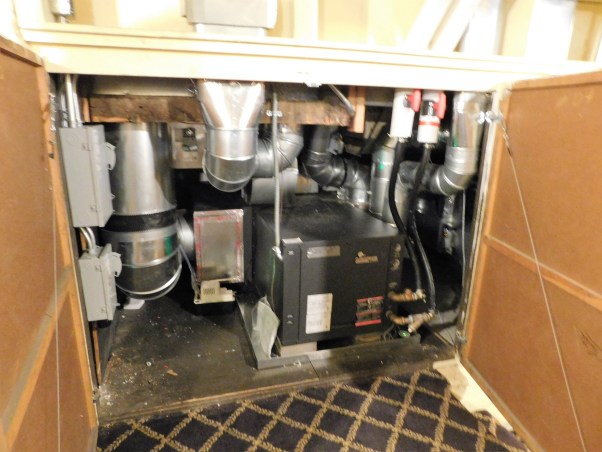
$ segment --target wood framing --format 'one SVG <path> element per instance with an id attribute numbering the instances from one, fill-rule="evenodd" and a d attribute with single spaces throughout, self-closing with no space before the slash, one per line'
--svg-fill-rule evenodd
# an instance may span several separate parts
<path id="1" fill-rule="evenodd" d="M 123 96 L 119 95 L 111 96 L 92 96 L 83 103 L 89 108 L 86 114 L 93 122 L 165 122 L 204 123 L 198 102 L 194 97 L 170 96 L 143 96 L 137 95 Z M 337 99 L 330 100 L 301 101 L 285 100 L 279 101 L 279 109 L 282 113 L 282 122 L 292 125 L 303 124 L 315 124 L 337 126 L 345 126 L 349 124 L 350 120 L 349 114 Z M 266 124 L 270 122 L 270 118 L 266 115 L 262 115 L 260 122 Z M 269 101 L 264 108 L 266 112 L 271 108 Z"/>
<path id="2" fill-rule="evenodd" d="M 364 134 L 365 125 L 366 107 L 366 91 L 365 87 L 350 87 L 349 94 L 349 100 L 355 109 L 355 114 L 351 120 L 348 129 L 352 132 Z"/>
<path id="3" fill-rule="evenodd" d="M 530 62 L 523 59 L 492 56 L 485 58 L 455 53 L 415 53 L 385 46 L 337 44 L 330 42 L 311 42 L 280 38 L 208 37 L 192 33 L 112 29 L 84 25 L 47 23 L 40 25 L 21 23 L 21 31 L 24 38 L 44 60 L 48 71 L 62 73 L 218 79 L 300 83 L 312 86 L 330 84 L 354 86 L 403 87 L 409 88 L 480 91 L 488 91 L 498 84 L 545 76 L 588 71 L 597 68 L 596 64 L 577 62 L 549 63 L 540 61 Z"/>

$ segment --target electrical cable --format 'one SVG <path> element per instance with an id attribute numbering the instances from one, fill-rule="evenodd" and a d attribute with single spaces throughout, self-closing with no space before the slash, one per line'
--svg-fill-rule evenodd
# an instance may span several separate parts
<path id="1" fill-rule="evenodd" d="M 388 201 L 390 210 L 394 221 L 401 234 L 405 235 L 406 239 L 406 247 L 414 269 L 416 284 L 416 289 L 422 289 L 422 281 L 420 269 L 414 247 L 413 239 L 409 235 L 397 208 L 395 200 L 395 194 L 398 177 L 399 169 L 404 157 L 405 151 L 405 142 L 402 140 L 398 140 L 396 144 L 393 164 L 388 187 Z"/>
<path id="2" fill-rule="evenodd" d="M 195 294 L 195 299 L 198 299 L 200 286 L 196 273 L 182 245 L 183 244 L 178 244 L 178 249 L 181 255 L 187 264 L 191 277 L 191 283 L 193 290 Z"/>
<path id="3" fill-rule="evenodd" d="M 335 86 L 331 84 L 328 84 L 328 86 L 334 93 L 339 99 L 348 113 L 351 117 L 355 116 L 355 108 L 351 103 L 347 97 Z"/>
<path id="4" fill-rule="evenodd" d="M 415 213 L 418 201 L 418 194 L 426 168 L 430 160 L 430 157 L 433 146 L 428 144 L 424 146 L 422 158 L 416 172 L 413 188 L 409 198 L 409 205 L 408 220 L 410 232 L 419 255 L 420 259 L 427 282 L 427 296 L 429 303 L 429 309 L 432 313 L 436 311 L 436 298 L 434 278 L 432 272 L 428 259 L 417 229 L 416 222 Z"/>

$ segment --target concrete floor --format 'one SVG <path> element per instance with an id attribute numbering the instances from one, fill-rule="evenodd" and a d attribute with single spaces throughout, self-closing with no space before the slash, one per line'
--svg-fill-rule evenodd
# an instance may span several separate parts
<path id="1" fill-rule="evenodd" d="M 238 308 L 229 313 L 203 316 L 195 314 L 194 307 L 185 304 L 177 290 L 168 297 L 148 302 L 138 311 L 118 310 L 119 322 L 104 380 L 100 388 L 99 415 L 101 422 L 174 411 L 272 394 L 284 393 L 293 388 L 316 386 L 337 381 L 348 381 L 361 376 L 371 376 L 401 374 L 429 366 L 435 361 L 452 358 L 454 348 L 431 336 L 420 344 L 415 340 L 397 340 L 336 349 L 336 353 L 325 351 L 314 353 L 309 361 L 301 363 L 297 362 L 278 368 L 259 370 L 255 368 L 253 355 Z"/>

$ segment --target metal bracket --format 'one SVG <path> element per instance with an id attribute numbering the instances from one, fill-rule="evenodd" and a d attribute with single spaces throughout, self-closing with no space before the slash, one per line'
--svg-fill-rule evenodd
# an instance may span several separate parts
<path id="1" fill-rule="evenodd" d="M 499 124 L 501 128 L 506 148 L 508 152 L 512 155 L 510 143 L 510 139 L 504 115 L 500 112 L 494 112 L 490 110 L 485 113 L 484 121 L 490 124 Z"/>
<path id="2" fill-rule="evenodd" d="M 488 124 L 501 123 L 504 121 L 504 117 L 502 113 L 498 112 L 497 113 L 490 110 L 484 113 L 480 114 L 484 116 L 481 118 L 479 118 L 479 123 L 487 122 Z"/>
<path id="3" fill-rule="evenodd" d="M 278 111 L 270 110 L 269 110 L 265 112 L 267 116 L 270 117 L 274 116 L 279 118 L 283 117 L 283 115 L 282 111 L 276 110 Z"/>
<path id="4" fill-rule="evenodd" d="M 459 331 L 457 331 L 456 334 L 456 343 L 459 345 L 465 345 L 468 341 L 467 337 Z"/>

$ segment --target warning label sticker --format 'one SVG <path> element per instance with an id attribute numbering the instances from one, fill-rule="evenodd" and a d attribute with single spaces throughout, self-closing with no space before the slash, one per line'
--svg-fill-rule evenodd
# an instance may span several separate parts
<path id="1" fill-rule="evenodd" d="M 305 330 L 306 334 L 310 334 L 330 331 L 331 325 L 332 304 L 333 298 L 332 293 L 327 293 L 321 294 L 308 295 L 307 300 L 307 304 L 306 325 Z"/>

